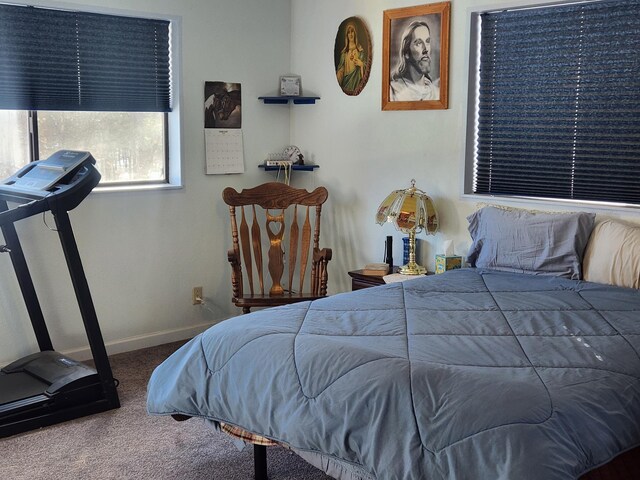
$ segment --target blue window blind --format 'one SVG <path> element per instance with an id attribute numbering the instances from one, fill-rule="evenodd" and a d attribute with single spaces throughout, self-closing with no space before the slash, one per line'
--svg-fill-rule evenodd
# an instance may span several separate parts
<path id="1" fill-rule="evenodd" d="M 507 11 L 485 12 L 480 15 L 480 59 L 475 166 L 473 192 L 482 194 L 569 199 L 640 204 L 640 1 L 626 0 L 559 5 Z"/>
<path id="2" fill-rule="evenodd" d="M 0 109 L 90 111 L 169 112 L 171 108 L 169 21 L 0 4 Z"/>

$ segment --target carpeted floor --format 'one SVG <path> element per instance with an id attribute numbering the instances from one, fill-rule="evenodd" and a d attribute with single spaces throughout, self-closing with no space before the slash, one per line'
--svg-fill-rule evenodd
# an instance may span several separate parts
<path id="1" fill-rule="evenodd" d="M 169 480 L 248 480 L 253 478 L 253 449 L 249 447 L 240 452 L 227 436 L 214 430 L 198 418 L 179 423 L 168 417 L 151 417 L 146 414 L 146 385 L 153 368 L 179 347 L 179 342 L 112 356 L 111 361 L 114 377 L 120 381 L 119 392 L 121 408 L 0 440 L 0 478 L 4 480 L 48 480 L 53 478 L 67 480 L 140 479 Z M 269 480 L 326 480 L 330 478 L 289 451 L 278 447 L 267 448 Z"/>

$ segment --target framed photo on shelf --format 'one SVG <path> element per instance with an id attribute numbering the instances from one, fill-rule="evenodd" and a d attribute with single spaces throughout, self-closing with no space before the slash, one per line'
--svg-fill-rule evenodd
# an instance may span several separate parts
<path id="1" fill-rule="evenodd" d="M 383 12 L 383 31 L 382 110 L 405 110 L 448 109 L 449 38 L 451 1 L 387 10 Z"/>
<path id="2" fill-rule="evenodd" d="M 301 81 L 301 77 L 298 75 L 284 75 L 280 77 L 280 96 L 299 96 L 302 94 Z"/>

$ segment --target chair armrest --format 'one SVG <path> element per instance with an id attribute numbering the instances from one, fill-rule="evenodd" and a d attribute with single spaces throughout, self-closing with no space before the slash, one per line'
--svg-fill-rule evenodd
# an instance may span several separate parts
<path id="1" fill-rule="evenodd" d="M 326 296 L 327 292 L 328 275 L 327 266 L 332 257 L 332 248 L 324 248 L 322 249 L 314 249 L 313 255 L 311 280 L 312 284 L 312 291 L 315 295 L 322 296 Z"/>
<path id="2" fill-rule="evenodd" d="M 323 261 L 327 262 L 331 260 L 332 258 L 332 249 L 330 248 L 322 248 L 324 249 L 319 249 L 314 251 L 314 261 Z"/>
<path id="3" fill-rule="evenodd" d="M 233 249 L 229 249 L 227 254 L 229 263 L 230 263 L 232 270 L 232 285 L 233 299 L 234 301 L 242 296 L 243 292 L 243 286 L 241 265 L 239 253 Z"/>
<path id="4" fill-rule="evenodd" d="M 233 265 L 238 262 L 239 262 L 239 254 L 233 249 L 229 249 L 227 253 L 228 261 Z"/>

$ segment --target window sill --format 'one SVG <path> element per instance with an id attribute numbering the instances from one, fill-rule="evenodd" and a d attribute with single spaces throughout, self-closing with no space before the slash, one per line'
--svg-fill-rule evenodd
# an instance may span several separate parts
<path id="1" fill-rule="evenodd" d="M 149 184 L 145 185 L 128 185 L 106 186 L 108 185 L 98 186 L 92 191 L 99 193 L 112 193 L 131 192 L 152 191 L 175 190 L 182 189 L 183 185 L 163 184 Z"/>
<path id="2" fill-rule="evenodd" d="M 547 209 L 555 209 L 571 211 L 582 210 L 596 213 L 601 212 L 614 212 L 632 214 L 636 214 L 640 213 L 640 206 L 633 204 L 618 204 L 592 201 L 551 199 L 535 197 L 497 196 L 463 193 L 460 200 L 474 202 L 478 204 L 488 204 L 503 205 L 509 207 L 528 209 L 544 208 Z"/>

